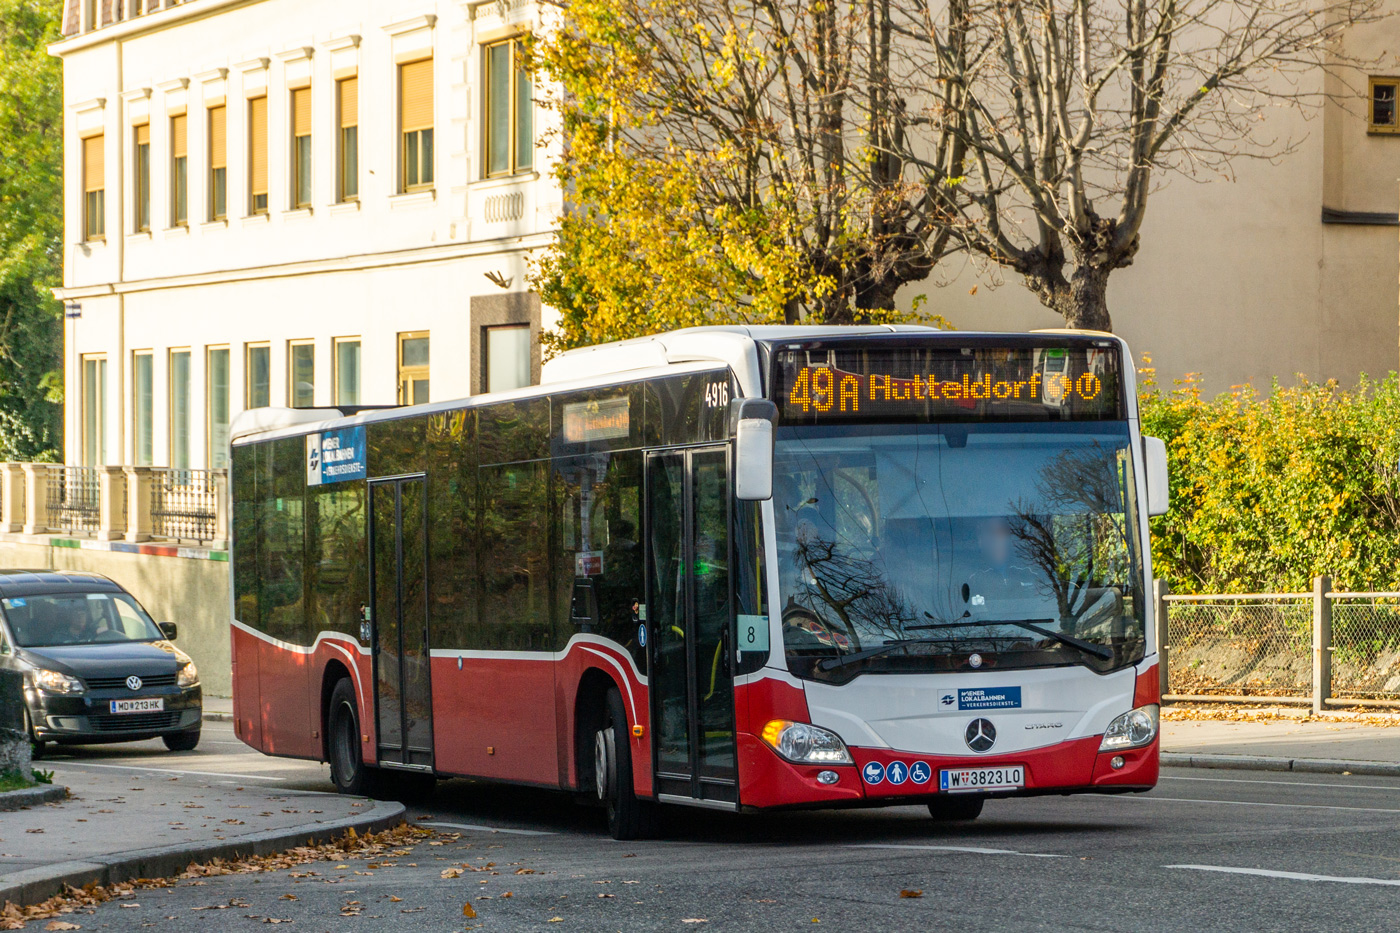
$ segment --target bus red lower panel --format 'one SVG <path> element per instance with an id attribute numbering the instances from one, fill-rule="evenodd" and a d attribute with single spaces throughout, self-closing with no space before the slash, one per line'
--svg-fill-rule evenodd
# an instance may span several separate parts
<path id="1" fill-rule="evenodd" d="M 462 657 L 433 657 L 432 664 L 435 766 L 438 771 L 494 779 L 552 785 L 557 783 L 554 665 L 546 653 L 537 659 Z"/>

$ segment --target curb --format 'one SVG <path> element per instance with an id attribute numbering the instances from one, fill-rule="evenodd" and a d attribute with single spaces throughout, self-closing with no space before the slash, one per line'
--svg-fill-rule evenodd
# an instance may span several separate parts
<path id="1" fill-rule="evenodd" d="M 62 800 L 68 796 L 68 789 L 61 785 L 44 785 L 36 787 L 19 789 L 0 793 L 0 811 L 12 811 Z"/>
<path id="2" fill-rule="evenodd" d="M 0 876 L 0 906 L 8 900 L 22 907 L 40 902 L 62 891 L 65 885 L 79 887 L 91 883 L 105 885 L 142 878 L 161 878 L 176 875 L 194 862 L 273 854 L 298 845 L 323 843 L 340 836 L 350 829 L 360 832 L 376 832 L 391 828 L 402 822 L 406 809 L 402 802 L 376 801 L 367 813 L 339 820 L 249 834 L 225 840 L 150 848 L 49 865 Z"/>
<path id="3" fill-rule="evenodd" d="M 1160 765 L 1170 767 L 1230 769 L 1381 776 L 1400 776 L 1400 763 L 1394 762 L 1307 758 L 1293 759 L 1281 757 L 1177 753 L 1161 752 Z"/>
<path id="4" fill-rule="evenodd" d="M 202 720 L 208 722 L 233 722 L 235 718 L 232 713 L 204 710 L 202 713 Z"/>

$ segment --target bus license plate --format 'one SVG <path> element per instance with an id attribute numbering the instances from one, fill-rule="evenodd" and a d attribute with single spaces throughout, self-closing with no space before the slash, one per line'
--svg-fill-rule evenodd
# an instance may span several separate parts
<path id="1" fill-rule="evenodd" d="M 1025 787 L 1024 766 L 1005 766 L 999 767 L 940 770 L 940 790 L 951 793 L 1006 790 Z"/>
<path id="2" fill-rule="evenodd" d="M 110 712 L 114 714 L 129 713 L 159 712 L 164 710 L 163 698 L 153 698 L 122 700 L 110 700 Z"/>

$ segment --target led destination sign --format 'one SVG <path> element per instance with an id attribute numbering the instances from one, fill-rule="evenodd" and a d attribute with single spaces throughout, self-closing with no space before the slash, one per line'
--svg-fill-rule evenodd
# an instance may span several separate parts
<path id="1" fill-rule="evenodd" d="M 1004 348 L 968 350 L 946 347 L 869 351 L 787 351 L 776 354 L 777 388 L 781 419 L 786 423 L 829 423 L 841 421 L 1044 420 L 1098 420 L 1120 418 L 1118 359 L 1114 348 Z"/>

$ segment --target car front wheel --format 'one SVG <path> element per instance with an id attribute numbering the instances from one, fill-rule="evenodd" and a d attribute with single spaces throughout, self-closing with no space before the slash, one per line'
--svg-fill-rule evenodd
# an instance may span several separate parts
<path id="1" fill-rule="evenodd" d="M 46 749 L 47 743 L 37 738 L 32 723 L 31 717 L 28 709 L 24 709 L 24 728 L 29 737 L 31 748 L 31 760 L 41 760 L 44 756 Z"/>
<path id="2" fill-rule="evenodd" d="M 191 751 L 196 748 L 200 740 L 201 732 L 200 728 L 162 735 L 163 742 L 170 751 Z"/>

